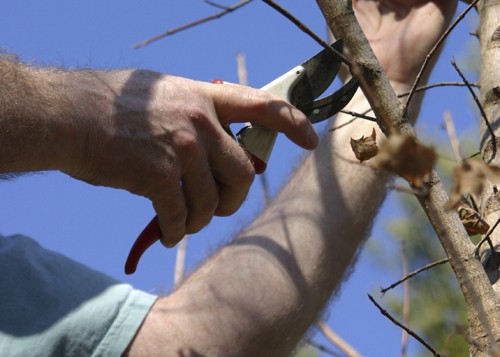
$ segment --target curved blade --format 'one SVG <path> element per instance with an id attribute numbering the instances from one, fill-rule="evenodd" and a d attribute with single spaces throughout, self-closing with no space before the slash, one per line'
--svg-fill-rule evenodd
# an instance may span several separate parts
<path id="1" fill-rule="evenodd" d="M 359 86 L 359 82 L 354 76 L 343 86 L 335 92 L 328 96 L 319 100 L 313 102 L 309 111 L 304 113 L 307 115 L 311 123 L 318 123 L 333 116 L 345 107 L 353 97 Z"/>
<path id="2" fill-rule="evenodd" d="M 300 65 L 305 69 L 305 74 L 300 78 L 291 90 L 290 97 L 290 103 L 302 110 L 307 110 L 313 101 L 318 97 L 330 86 L 339 70 L 342 62 L 326 49 L 325 49 Z M 341 53 L 343 50 L 343 41 L 340 39 L 331 45 L 334 49 Z"/>

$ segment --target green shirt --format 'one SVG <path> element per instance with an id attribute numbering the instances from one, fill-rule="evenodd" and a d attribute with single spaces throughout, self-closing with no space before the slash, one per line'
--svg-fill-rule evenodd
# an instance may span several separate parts
<path id="1" fill-rule="evenodd" d="M 54 252 L 45 249 L 28 237 L 17 235 L 9 237 L 0 237 L 0 356 L 4 357 L 17 356 L 21 357 L 40 356 L 120 356 L 127 348 L 157 297 L 134 289 L 129 285 L 121 283 L 103 274 Z"/>

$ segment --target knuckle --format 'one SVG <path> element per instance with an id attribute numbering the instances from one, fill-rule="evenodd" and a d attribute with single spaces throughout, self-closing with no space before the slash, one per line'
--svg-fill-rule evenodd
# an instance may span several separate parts
<path id="1" fill-rule="evenodd" d="M 181 227 L 181 226 L 185 225 L 188 215 L 187 210 L 182 208 L 176 207 L 178 208 L 169 210 L 168 216 L 166 217 L 168 221 L 169 221 L 171 226 Z M 173 206 L 172 204 L 169 206 Z"/>
<path id="2" fill-rule="evenodd" d="M 214 194 L 200 199 L 193 203 L 193 204 L 188 215 L 187 222 L 186 226 L 189 233 L 193 233 L 199 231 L 204 227 L 209 224 L 219 204 L 219 200 L 218 195 Z"/>
<path id="3" fill-rule="evenodd" d="M 250 186 L 254 180 L 256 174 L 255 169 L 253 165 L 250 160 L 248 158 L 244 165 L 241 166 L 239 170 L 236 170 L 236 175 L 237 183 L 241 186 L 245 188 L 251 187 Z"/>
<path id="4" fill-rule="evenodd" d="M 226 206 L 220 206 L 217 211 L 217 215 L 221 217 L 225 217 L 230 216 L 236 212 L 239 207 L 239 204 L 238 206 L 234 205 Z"/>
<path id="5" fill-rule="evenodd" d="M 219 203 L 219 200 L 218 195 L 214 194 L 209 197 L 199 201 L 202 201 L 199 203 L 198 210 L 200 212 L 205 212 L 210 213 L 210 215 L 214 212 Z"/>
<path id="6" fill-rule="evenodd" d="M 186 130 L 179 130 L 174 134 L 173 142 L 176 148 L 183 153 L 190 155 L 194 154 L 198 151 L 199 147 L 198 139 L 197 135 L 193 132 Z"/>
<path id="7" fill-rule="evenodd" d="M 247 93 L 248 98 L 253 105 L 256 110 L 264 111 L 265 110 L 269 110 L 270 107 L 275 100 L 272 100 L 276 98 L 269 93 L 262 90 L 257 90 L 248 92 Z"/>

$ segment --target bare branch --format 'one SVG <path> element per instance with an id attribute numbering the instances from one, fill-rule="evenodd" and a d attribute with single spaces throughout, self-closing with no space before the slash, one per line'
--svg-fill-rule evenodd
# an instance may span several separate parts
<path id="1" fill-rule="evenodd" d="M 491 342 L 500 339 L 500 306 L 497 302 L 496 294 L 480 261 L 471 257 L 474 247 L 457 213 L 447 208 L 449 199 L 447 192 L 436 172 L 432 172 L 425 178 L 424 183 L 428 189 L 428 195 L 417 195 L 416 197 L 429 219 L 450 261 L 467 303 L 469 321 L 482 321 L 483 316 L 487 317 L 486 323 L 479 323 L 471 324 L 471 337 L 481 346 L 481 350 L 485 351 L 491 347 Z M 373 52 L 357 21 L 352 8 L 352 0 L 316 0 L 336 37 L 343 39 L 349 49 L 352 60 L 358 67 L 357 75 L 364 93 L 379 120 L 379 125 L 386 134 L 397 134 L 405 136 L 415 137 L 415 131 L 403 113 L 400 102 L 393 90 L 390 82 Z M 415 88 L 419 85 L 414 83 Z M 495 325 L 495 329 L 490 328 Z"/>
<path id="2" fill-rule="evenodd" d="M 166 37 L 196 26 L 209 21 L 217 19 L 246 5 L 253 0 L 244 0 L 232 6 L 226 8 L 222 11 L 213 15 L 203 18 L 187 24 L 167 31 L 161 34 L 139 43 L 132 46 L 136 49 L 143 47 Z"/>
<path id="3" fill-rule="evenodd" d="M 425 60 L 418 74 L 411 90 L 410 91 L 407 102 L 405 106 L 404 113 L 406 118 L 408 111 L 408 109 L 416 89 L 422 79 L 423 74 L 430 62 L 430 61 L 436 53 L 439 48 L 451 32 L 457 25 L 465 16 L 475 5 L 479 0 L 474 0 L 455 20 L 448 28 L 443 34 L 439 40 L 437 41 L 435 45 L 427 55 Z"/>
<path id="4" fill-rule="evenodd" d="M 385 294 L 388 290 L 390 290 L 394 288 L 405 281 L 422 272 L 432 268 L 449 262 L 449 258 L 446 258 L 429 264 L 410 273 L 388 287 L 386 288 L 381 289 L 381 295 Z"/>
<path id="5" fill-rule="evenodd" d="M 378 304 L 373 297 L 369 294 L 368 295 L 368 296 L 371 302 L 378 308 L 381 313 L 385 316 L 392 322 L 401 328 L 407 331 L 409 335 L 413 337 L 429 350 L 433 355 L 437 357 L 441 357 L 441 353 L 440 355 L 433 347 L 417 334 L 407 327 L 398 321 Z"/>
<path id="6" fill-rule="evenodd" d="M 331 356 L 338 357 L 345 357 L 345 356 L 334 351 L 312 340 L 306 338 L 306 339 L 303 340 L 308 344 L 322 352 L 323 352 Z"/>
<path id="7" fill-rule="evenodd" d="M 237 65 L 238 83 L 241 85 L 248 85 L 248 73 L 246 63 L 246 58 L 244 54 L 238 52 L 236 56 L 237 61 Z M 266 173 L 265 172 L 259 175 L 261 183 L 264 202 L 266 208 L 271 202 L 271 197 Z"/>
<path id="8" fill-rule="evenodd" d="M 410 287 L 409 280 L 404 281 L 403 316 L 403 322 L 405 326 L 409 326 L 410 312 Z M 401 241 L 401 250 L 403 271 L 403 275 L 407 276 L 409 272 L 408 261 L 408 257 L 406 251 L 406 246 L 405 241 Z M 401 357 L 405 357 L 406 355 L 408 344 L 408 332 L 405 330 L 403 330 L 402 335 L 402 348 Z"/>
<path id="9" fill-rule="evenodd" d="M 347 126 L 351 124 L 359 118 L 355 117 L 350 120 L 340 125 L 333 127 L 329 129 L 329 132 L 332 132 L 338 130 Z"/>
<path id="10" fill-rule="evenodd" d="M 458 87 L 463 87 L 468 85 L 464 82 L 438 82 L 440 83 L 436 83 L 425 85 L 426 86 L 421 86 L 415 89 L 415 93 L 439 87 L 447 87 L 451 86 Z M 411 93 L 409 92 L 404 92 L 406 93 L 398 94 L 399 99 L 407 96 Z M 479 88 L 479 85 L 476 83 L 468 83 L 473 87 Z"/>
<path id="11" fill-rule="evenodd" d="M 459 150 L 459 144 L 454 125 L 452 115 L 448 112 L 447 111 L 444 115 L 444 119 L 445 125 L 448 135 L 454 156 L 457 163 L 460 163 L 462 160 Z"/>
<path id="12" fill-rule="evenodd" d="M 486 113 L 477 96 L 467 80 L 461 71 L 458 67 L 455 61 L 452 61 L 451 63 L 462 79 L 466 84 L 475 102 L 478 107 L 490 133 L 492 137 L 492 144 L 495 145 L 496 141 L 496 139 L 495 141 L 496 136 L 487 117 Z"/>
<path id="13" fill-rule="evenodd" d="M 351 65 L 348 59 L 342 54 L 337 51 L 308 28 L 294 16 L 278 4 L 271 0 L 263 0 L 263 2 L 270 6 L 288 19 L 300 29 L 308 35 L 313 39 L 320 45 L 329 51 L 336 57 L 344 63 L 350 67 Z"/>
<path id="14" fill-rule="evenodd" d="M 496 222 L 490 229 L 483 238 L 477 245 L 474 252 L 474 255 L 478 256 L 477 255 L 482 244 L 486 241 L 488 241 L 489 242 L 492 253 L 493 254 L 498 254 L 498 253 L 494 247 L 492 245 L 490 240 L 490 236 L 495 230 L 500 222 L 500 218 L 498 218 Z"/>
<path id="15" fill-rule="evenodd" d="M 351 357 L 361 357 L 361 354 L 346 342 L 332 330 L 321 320 L 317 322 L 317 325 L 324 335 L 330 342 L 341 350 L 346 356 Z"/>
<path id="16" fill-rule="evenodd" d="M 244 86 L 248 86 L 248 74 L 246 64 L 246 58 L 244 54 L 240 52 L 236 53 L 237 66 L 238 82 L 239 84 Z"/>
<path id="17" fill-rule="evenodd" d="M 208 0 L 204 0 L 205 3 L 214 7 L 224 10 L 228 10 L 228 7 L 224 5 L 219 4 L 215 2 Z M 231 11 L 230 9 L 229 11 Z"/>
<path id="18" fill-rule="evenodd" d="M 367 113 L 371 111 L 371 109 L 369 109 L 362 113 L 361 113 L 345 110 L 341 110 L 340 113 L 341 113 L 353 116 L 354 118 L 338 126 L 329 129 L 330 132 L 340 129 L 352 123 L 359 118 L 375 122 L 378 120 L 374 117 L 366 115 Z"/>
<path id="19" fill-rule="evenodd" d="M 346 110 L 342 110 L 339 112 L 350 115 L 354 117 L 363 119 L 374 122 L 377 122 L 377 120 L 375 117 L 366 115 L 365 113 L 358 113 L 351 111 Z M 370 110 L 366 111 L 369 112 Z"/>
<path id="20" fill-rule="evenodd" d="M 180 284 L 184 279 L 184 272 L 186 252 L 187 246 L 188 236 L 186 235 L 179 243 L 177 250 L 176 257 L 175 269 L 174 274 L 174 287 L 178 287 Z"/>

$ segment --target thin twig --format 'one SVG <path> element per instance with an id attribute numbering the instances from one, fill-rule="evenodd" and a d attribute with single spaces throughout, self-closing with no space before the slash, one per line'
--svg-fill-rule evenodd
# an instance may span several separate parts
<path id="1" fill-rule="evenodd" d="M 333 127 L 329 129 L 329 132 L 332 132 L 340 129 L 351 124 L 359 118 L 355 117 L 350 120 L 344 123 L 337 126 Z"/>
<path id="2" fill-rule="evenodd" d="M 367 120 L 376 122 L 378 120 L 374 117 L 369 116 L 365 115 L 372 110 L 368 108 L 365 112 L 361 113 L 345 110 L 341 110 L 340 113 L 341 113 L 353 116 L 354 118 L 350 120 L 349 121 L 335 127 L 329 129 L 330 132 L 340 129 L 348 125 L 349 125 L 359 118 L 365 119 Z"/>
<path id="3" fill-rule="evenodd" d="M 319 350 L 320 351 L 332 356 L 337 357 L 345 357 L 345 356 L 334 351 L 316 342 L 306 338 L 304 341 L 311 346 Z"/>
<path id="4" fill-rule="evenodd" d="M 452 87 L 450 86 L 458 87 L 462 87 L 466 86 L 466 82 L 440 82 L 436 83 L 430 84 L 423 86 L 421 86 L 415 89 L 415 93 L 422 91 L 439 87 Z M 411 91 L 399 94 L 398 93 L 398 97 L 401 98 L 408 96 L 410 92 Z M 469 84 L 473 87 L 479 88 L 479 85 L 476 83 L 471 83 Z"/>
<path id="5" fill-rule="evenodd" d="M 375 117 L 366 115 L 365 113 L 359 113 L 347 110 L 342 110 L 339 112 L 350 115 L 354 117 L 360 118 L 371 121 L 376 122 L 377 120 Z M 369 110 L 365 112 L 369 112 L 371 110 Z"/>
<path id="6" fill-rule="evenodd" d="M 321 320 L 317 322 L 317 325 L 323 334 L 332 344 L 340 349 L 346 356 L 351 357 L 361 357 L 361 354 L 355 349 L 346 342 L 332 330 L 328 326 L 328 325 Z"/>
<path id="7" fill-rule="evenodd" d="M 404 285 L 403 310 L 403 322 L 405 326 L 409 326 L 410 314 L 410 287 L 409 280 L 406 280 L 403 285 Z M 406 276 L 409 274 L 408 257 L 406 251 L 406 246 L 405 241 L 401 241 L 401 250 L 403 271 L 403 275 Z M 408 344 L 408 332 L 403 329 L 402 336 L 402 346 L 401 357 L 405 357 L 406 355 Z"/>
<path id="8" fill-rule="evenodd" d="M 228 10 L 228 9 L 228 7 L 224 5 L 219 4 L 215 2 L 208 0 L 204 0 L 205 3 L 214 7 L 224 10 Z M 233 11 L 231 10 L 229 10 L 229 11 Z"/>
<path id="9" fill-rule="evenodd" d="M 437 357 L 441 357 L 441 354 L 440 354 L 428 343 L 422 338 L 410 329 L 402 324 L 393 317 L 377 303 L 373 297 L 369 294 L 368 295 L 369 299 L 371 300 L 374 305 L 378 308 L 381 313 L 385 316 L 392 322 L 401 328 L 407 331 L 409 335 L 413 337 L 429 350 L 433 355 Z"/>
<path id="10" fill-rule="evenodd" d="M 455 20 L 448 28 L 443 34 L 437 42 L 427 55 L 425 60 L 418 74 L 410 92 L 404 110 L 404 117 L 407 117 L 408 109 L 416 89 L 422 79 L 423 74 L 428 65 L 430 61 L 444 41 L 456 26 L 475 5 L 479 0 L 474 0 Z"/>
<path id="11" fill-rule="evenodd" d="M 474 255 L 476 255 L 476 257 L 481 246 L 485 241 L 489 241 L 490 245 L 490 247 L 492 250 L 492 254 L 493 254 L 497 253 L 493 246 L 492 245 L 490 239 L 490 235 L 494 232 L 496 228 L 499 224 L 500 222 L 500 218 L 498 218 L 494 225 L 493 225 L 483 238 L 477 245 L 474 251 Z"/>
<path id="12" fill-rule="evenodd" d="M 462 162 L 462 159 L 459 150 L 459 142 L 457 137 L 455 128 L 451 114 L 451 113 L 447 112 L 445 114 L 444 112 L 444 117 L 445 127 L 449 138 L 453 153 L 455 157 L 456 162 L 458 163 Z"/>
<path id="13" fill-rule="evenodd" d="M 139 43 L 133 45 L 133 48 L 137 49 L 145 46 L 151 44 L 151 43 L 184 30 L 191 28 L 206 22 L 217 19 L 229 13 L 234 11 L 251 2 L 253 0 L 244 0 L 232 6 L 226 8 L 222 11 L 213 15 L 203 18 L 187 24 L 167 31 L 161 34 Z"/>
<path id="14" fill-rule="evenodd" d="M 481 153 L 482 152 L 477 152 L 472 155 L 464 159 L 463 161 L 466 161 L 475 157 L 479 156 Z"/>
<path id="15" fill-rule="evenodd" d="M 336 57 L 344 63 L 350 67 L 351 67 L 350 61 L 342 54 L 336 50 L 327 43 L 306 26 L 290 13 L 278 4 L 271 0 L 261 0 L 265 3 L 277 11 L 289 20 L 294 24 L 301 30 L 308 35 L 313 39 L 320 45 L 326 49 Z"/>
<path id="16" fill-rule="evenodd" d="M 186 252 L 187 246 L 188 236 L 186 235 L 180 242 L 177 249 L 175 268 L 174 275 L 174 287 L 178 287 L 180 284 L 184 279 L 184 272 Z"/>
<path id="17" fill-rule="evenodd" d="M 245 55 L 240 52 L 238 52 L 236 56 L 237 64 L 238 83 L 241 85 L 248 86 L 248 73 L 246 63 L 246 59 Z M 263 197 L 265 208 L 271 203 L 271 197 L 266 173 L 265 172 L 258 176 L 260 176 Z"/>
<path id="18" fill-rule="evenodd" d="M 246 63 L 246 58 L 244 54 L 238 51 L 236 55 L 237 65 L 238 83 L 244 86 L 248 86 L 248 75 Z"/>
<path id="19" fill-rule="evenodd" d="M 412 272 L 402 278 L 398 281 L 386 288 L 382 288 L 381 291 L 381 295 L 385 294 L 388 290 L 390 290 L 394 288 L 405 281 L 422 272 L 432 268 L 436 266 L 444 264 L 448 262 L 449 260 L 450 259 L 446 258 L 435 262 L 431 263 Z"/>
<path id="20" fill-rule="evenodd" d="M 490 133 L 492 137 L 492 142 L 494 146 L 496 142 L 496 136 L 487 117 L 486 113 L 478 98 L 476 94 L 469 83 L 464 75 L 458 67 L 455 61 L 451 61 L 451 62 L 453 66 L 467 86 L 475 102 L 478 107 Z"/>

